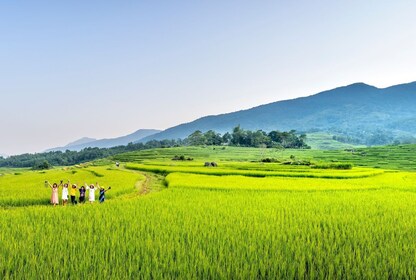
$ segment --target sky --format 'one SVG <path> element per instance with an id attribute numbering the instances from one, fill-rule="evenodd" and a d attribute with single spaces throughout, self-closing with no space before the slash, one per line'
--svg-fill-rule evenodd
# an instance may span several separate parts
<path id="1" fill-rule="evenodd" d="M 142 128 L 165 129 L 203 116 L 231 112 L 276 101 L 311 95 L 321 91 L 357 82 L 363 82 L 379 87 L 416 81 L 416 1 L 357 1 L 353 0 L 323 1 L 226 1 L 92 1 L 17 1 L 0 1 L 0 154 L 14 154 L 40 152 L 48 148 L 64 145 L 81 137 L 110 138 L 128 134 Z"/>

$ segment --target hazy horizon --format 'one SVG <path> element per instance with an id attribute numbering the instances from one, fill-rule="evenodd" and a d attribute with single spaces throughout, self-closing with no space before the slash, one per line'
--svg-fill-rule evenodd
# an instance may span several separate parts
<path id="1" fill-rule="evenodd" d="M 416 24 L 413 16 L 416 4 L 409 1 L 398 1 L 389 3 L 350 1 L 289 2 L 277 1 L 263 3 L 211 1 L 207 3 L 195 3 L 190 1 L 149 3 L 100 1 L 74 1 L 66 3 L 49 1 L 0 3 L 0 33 L 4 43 L 0 45 L 0 89 L 3 99 L 0 106 L 0 123 L 3 137 L 0 141 L 0 153 L 9 155 L 30 152 L 39 152 L 52 147 L 62 146 L 83 137 L 108 138 L 123 136 L 142 128 L 164 129 L 205 116 L 226 113 L 254 107 L 262 104 L 305 96 L 357 82 L 383 87 L 415 81 L 416 61 L 413 50 L 416 46 Z"/>

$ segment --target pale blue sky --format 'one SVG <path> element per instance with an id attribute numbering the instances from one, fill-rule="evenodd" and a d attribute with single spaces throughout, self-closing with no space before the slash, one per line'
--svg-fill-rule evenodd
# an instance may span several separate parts
<path id="1" fill-rule="evenodd" d="M 0 106 L 0 153 L 10 154 L 40 151 L 50 147 L 63 145 L 84 136 L 99 138 L 122 136 L 141 128 L 155 128 L 162 129 L 206 115 L 235 111 L 274 101 L 309 95 L 327 89 L 356 82 L 364 82 L 381 87 L 416 80 L 416 1 L 104 1 L 0 1 L 0 91 L 2 99 Z"/>

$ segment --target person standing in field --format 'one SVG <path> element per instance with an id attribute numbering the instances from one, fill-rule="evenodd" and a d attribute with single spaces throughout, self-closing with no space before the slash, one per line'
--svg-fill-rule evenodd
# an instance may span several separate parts
<path id="1" fill-rule="evenodd" d="M 68 195 L 69 179 L 67 184 L 66 182 L 63 186 L 62 191 L 62 205 L 65 206 L 67 205 L 68 199 Z"/>
<path id="2" fill-rule="evenodd" d="M 80 196 L 79 197 L 79 202 L 81 203 L 85 203 L 85 199 L 86 189 L 84 186 L 81 186 L 79 189 Z"/>
<path id="3" fill-rule="evenodd" d="M 87 186 L 89 185 L 85 183 L 85 184 L 88 188 L 87 187 L 89 194 L 89 201 L 91 204 L 95 202 L 95 190 L 99 189 L 92 184 L 88 186 L 90 187 Z M 97 182 L 96 184 L 98 184 Z"/>
<path id="4" fill-rule="evenodd" d="M 76 184 L 72 184 L 72 188 L 70 189 L 70 193 L 71 201 L 72 205 L 76 205 L 77 204 L 76 197 L 77 186 Z"/>
<path id="5" fill-rule="evenodd" d="M 99 192 L 99 202 L 102 203 L 105 201 L 105 193 L 112 188 L 111 187 L 110 185 L 107 190 L 103 187 L 99 187 L 98 184 L 97 183 L 97 188 L 98 186 L 100 191 Z"/>
<path id="6" fill-rule="evenodd" d="M 51 200 L 51 204 L 53 204 L 55 206 L 59 204 L 58 189 L 60 188 L 58 187 L 62 185 L 62 179 L 60 184 L 61 185 L 59 185 L 56 183 L 55 182 L 52 186 L 48 181 L 45 181 L 45 185 L 46 184 L 52 189 Z"/>

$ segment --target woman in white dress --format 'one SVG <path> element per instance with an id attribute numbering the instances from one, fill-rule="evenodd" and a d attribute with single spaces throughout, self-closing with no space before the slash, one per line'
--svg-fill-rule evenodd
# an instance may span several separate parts
<path id="1" fill-rule="evenodd" d="M 63 186 L 62 191 L 62 205 L 65 206 L 66 206 L 66 205 L 68 201 L 68 193 L 69 179 L 67 184 L 66 182 Z"/>
<path id="2" fill-rule="evenodd" d="M 91 203 L 95 202 L 95 190 L 99 189 L 93 185 L 94 184 L 89 185 L 85 183 L 86 189 L 88 190 L 89 194 L 88 199 L 89 197 L 89 202 Z"/>

